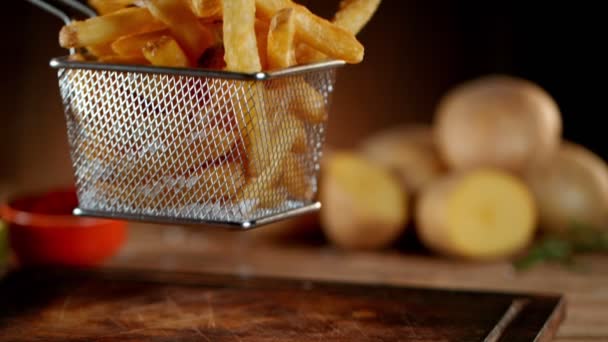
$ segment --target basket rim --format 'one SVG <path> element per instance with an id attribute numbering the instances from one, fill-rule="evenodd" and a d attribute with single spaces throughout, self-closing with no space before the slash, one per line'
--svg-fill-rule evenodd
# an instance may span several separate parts
<path id="1" fill-rule="evenodd" d="M 320 210 L 322 204 L 318 201 L 300 207 L 254 219 L 245 219 L 241 221 L 221 221 L 205 219 L 195 219 L 159 216 L 142 214 L 132 214 L 121 212 L 111 212 L 85 209 L 78 207 L 73 210 L 74 217 L 86 217 L 115 220 L 123 220 L 150 223 L 151 224 L 166 224 L 190 226 L 202 226 L 220 228 L 243 230 L 249 230 L 270 224 L 279 221 Z"/>
<path id="2" fill-rule="evenodd" d="M 262 81 L 291 76 L 299 74 L 337 68 L 346 65 L 346 62 L 341 60 L 332 60 L 309 64 L 296 66 L 279 70 L 251 73 L 243 73 L 209 69 L 195 68 L 187 68 L 165 67 L 136 65 L 116 64 L 103 63 L 92 61 L 70 61 L 68 56 L 57 57 L 52 58 L 49 63 L 52 68 L 59 69 L 83 69 L 105 71 L 112 71 L 148 74 L 165 74 L 169 75 L 214 78 L 255 81 Z"/>

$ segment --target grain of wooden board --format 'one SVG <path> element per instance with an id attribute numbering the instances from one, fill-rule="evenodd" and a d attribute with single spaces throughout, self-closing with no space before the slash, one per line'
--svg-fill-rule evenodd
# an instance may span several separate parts
<path id="1" fill-rule="evenodd" d="M 201 229 L 137 224 L 131 224 L 127 246 L 106 265 L 111 268 L 194 273 L 205 272 L 236 275 L 245 277 L 258 276 L 345 282 L 360 284 L 381 284 L 443 289 L 481 290 L 503 292 L 546 293 L 557 293 L 565 295 L 567 310 L 566 318 L 559 328 L 555 340 L 561 342 L 591 342 L 608 341 L 608 256 L 594 255 L 579 258 L 580 264 L 587 266 L 583 272 L 573 271 L 557 265 L 541 265 L 527 272 L 518 273 L 506 262 L 480 264 L 457 261 L 424 254 L 400 247 L 380 252 L 341 252 L 316 239 L 304 241 L 300 239 L 283 241 L 263 237 L 264 231 L 240 233 Z"/>
<path id="2" fill-rule="evenodd" d="M 480 292 L 450 291 L 413 288 L 254 277 L 222 276 L 209 274 L 107 269 L 103 271 L 46 268 L 21 270 L 11 273 L 0 285 L 0 341 L 193 341 L 197 340 L 216 341 L 489 341 L 549 341 L 563 317 L 564 307 L 560 297 Z"/>
<path id="3" fill-rule="evenodd" d="M 581 257 L 577 260 L 586 268 L 582 271 L 574 271 L 558 265 L 540 265 L 527 272 L 519 273 L 507 262 L 489 263 L 469 263 L 411 252 L 409 248 L 398 247 L 387 251 L 377 252 L 341 252 L 316 239 L 304 241 L 300 239 L 280 241 L 266 237 L 267 230 L 252 231 L 244 234 L 213 230 L 134 224 L 127 244 L 120 254 L 110 262 L 111 266 L 158 270 L 194 272 L 202 271 L 229 274 L 273 276 L 293 278 L 423 287 L 427 288 L 530 292 L 539 293 L 553 292 L 566 295 L 567 311 L 565 320 L 559 328 L 556 339 L 596 342 L 608 340 L 608 255 L 593 255 Z"/>

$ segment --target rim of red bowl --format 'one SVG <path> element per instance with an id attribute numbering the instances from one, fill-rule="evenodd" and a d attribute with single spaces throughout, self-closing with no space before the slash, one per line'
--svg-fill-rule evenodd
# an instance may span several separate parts
<path id="1" fill-rule="evenodd" d="M 12 199 L 0 204 L 0 218 L 10 224 L 14 224 L 22 226 L 41 228 L 50 228 L 61 227 L 76 228 L 97 226 L 106 225 L 126 224 L 124 222 L 115 220 L 98 218 L 82 217 L 72 215 L 58 214 L 60 215 L 33 213 L 28 211 L 15 208 L 11 205 L 20 200 L 39 198 L 45 194 L 29 194 Z"/>

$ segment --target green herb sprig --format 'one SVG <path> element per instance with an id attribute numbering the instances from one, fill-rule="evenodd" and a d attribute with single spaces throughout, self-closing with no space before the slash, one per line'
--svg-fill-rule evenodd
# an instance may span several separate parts
<path id="1" fill-rule="evenodd" d="M 604 231 L 580 224 L 573 224 L 571 228 L 562 233 L 553 233 L 545 236 L 529 250 L 527 254 L 513 262 L 514 266 L 517 270 L 526 270 L 538 264 L 548 262 L 557 262 L 567 266 L 577 268 L 574 258 L 577 254 L 594 253 L 608 253 L 608 231 Z"/>

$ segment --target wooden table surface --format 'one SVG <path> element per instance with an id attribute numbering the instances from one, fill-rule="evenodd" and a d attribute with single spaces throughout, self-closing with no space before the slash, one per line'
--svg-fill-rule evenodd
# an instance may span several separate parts
<path id="1" fill-rule="evenodd" d="M 345 281 L 460 289 L 520 291 L 565 294 L 567 304 L 567 316 L 558 333 L 557 342 L 608 341 L 608 256 L 584 256 L 579 260 L 585 267 L 584 271 L 574 271 L 555 265 L 542 265 L 523 273 L 517 273 L 509 263 L 476 264 L 444 259 L 419 253 L 408 252 L 406 248 L 396 248 L 381 252 L 345 252 L 337 250 L 319 240 L 305 241 L 279 241 L 265 237 L 262 231 L 244 232 L 138 224 L 131 224 L 127 243 L 118 255 L 108 262 L 110 267 L 119 266 L 158 270 L 199 271 L 250 276 L 255 275 Z"/>

